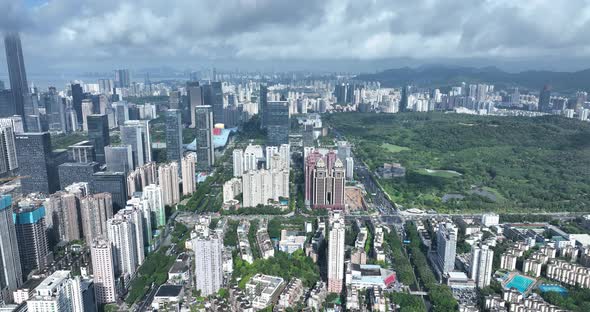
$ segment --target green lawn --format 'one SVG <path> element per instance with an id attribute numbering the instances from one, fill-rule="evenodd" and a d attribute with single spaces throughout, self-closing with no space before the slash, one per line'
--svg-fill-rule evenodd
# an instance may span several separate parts
<path id="1" fill-rule="evenodd" d="M 392 153 L 398 153 L 403 151 L 410 150 L 410 148 L 405 147 L 388 143 L 384 143 L 380 146 L 384 148 L 389 152 Z"/>

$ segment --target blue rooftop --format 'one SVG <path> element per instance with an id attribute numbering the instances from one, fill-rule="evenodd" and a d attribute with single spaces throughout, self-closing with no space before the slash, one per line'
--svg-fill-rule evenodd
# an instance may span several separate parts
<path id="1" fill-rule="evenodd" d="M 45 216 L 45 207 L 43 206 L 39 206 L 39 207 L 32 209 L 23 210 L 23 211 L 16 213 L 13 214 L 14 218 L 15 224 L 31 224 L 36 223 Z"/>
<path id="2" fill-rule="evenodd" d="M 1 195 L 0 200 L 0 210 L 3 210 L 9 207 L 11 207 L 12 203 L 12 199 L 11 195 Z"/>
<path id="3" fill-rule="evenodd" d="M 214 148 L 218 148 L 223 147 L 228 143 L 229 136 L 232 132 L 236 132 L 238 128 L 229 128 L 227 129 L 221 129 L 221 131 L 219 135 L 215 135 L 212 133 L 213 142 Z M 186 149 L 192 151 L 196 151 L 196 139 L 190 143 L 185 146 Z"/>

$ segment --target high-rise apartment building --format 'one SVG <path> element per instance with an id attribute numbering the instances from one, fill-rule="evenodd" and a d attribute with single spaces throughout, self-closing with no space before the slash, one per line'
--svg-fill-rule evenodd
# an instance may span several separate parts
<path id="1" fill-rule="evenodd" d="M 316 151 L 312 151 L 307 157 L 305 165 L 305 172 L 306 204 L 316 208 L 339 209 L 344 209 L 345 168 L 340 160 L 333 151 L 330 152 L 324 156 Z"/>
<path id="2" fill-rule="evenodd" d="M 162 190 L 161 187 L 155 184 L 150 184 L 143 189 L 142 198 L 148 202 L 151 212 L 152 228 L 157 228 L 165 226 L 166 222 L 165 215 L 165 206 L 163 202 Z"/>
<path id="3" fill-rule="evenodd" d="M 115 274 L 127 281 L 135 272 L 139 265 L 138 262 L 137 234 L 134 223 L 130 220 L 117 213 L 113 218 L 107 220 L 107 236 L 113 247 L 113 255 L 115 266 Z M 142 236 L 141 231 L 138 236 Z M 143 244 L 141 246 L 143 249 Z"/>
<path id="4" fill-rule="evenodd" d="M 341 293 L 344 280 L 344 268 L 345 246 L 345 228 L 344 221 L 339 214 L 332 215 L 330 220 L 331 226 L 329 233 L 328 248 L 328 292 L 337 293 Z"/>
<path id="5" fill-rule="evenodd" d="M 471 263 L 470 278 L 474 280 L 478 288 L 483 288 L 490 285 L 492 276 L 492 269 L 493 257 L 494 253 L 492 249 L 490 249 L 488 245 L 483 245 L 479 246 L 473 245 L 471 252 Z"/>
<path id="6" fill-rule="evenodd" d="M 244 171 L 244 159 L 243 150 L 239 149 L 235 148 L 232 153 L 233 158 L 233 176 L 236 177 L 241 177 Z"/>
<path id="7" fill-rule="evenodd" d="M 158 183 L 157 174 L 157 167 L 155 162 L 151 162 L 137 168 L 128 175 L 127 178 L 128 193 L 131 197 L 135 192 L 141 192 L 146 186 L 151 184 Z"/>
<path id="8" fill-rule="evenodd" d="M 183 191 L 183 195 L 190 195 L 196 191 L 196 168 L 197 154 L 192 152 L 187 154 L 182 158 L 181 165 L 181 173 L 183 188 L 182 186 Z"/>
<path id="9" fill-rule="evenodd" d="M 243 201 L 242 207 L 255 207 L 259 205 L 268 205 L 270 200 L 277 202 L 282 198 L 289 198 L 289 170 L 262 170 L 252 170 L 247 172 L 242 175 Z"/>
<path id="10" fill-rule="evenodd" d="M 96 297 L 97 304 L 104 304 L 114 302 L 116 301 L 117 297 L 115 274 L 115 262 L 112 244 L 109 240 L 102 238 L 98 238 L 92 242 L 91 249 L 91 254 Z"/>
<path id="11" fill-rule="evenodd" d="M 13 98 L 12 104 L 14 108 L 10 110 L 25 119 L 25 102 L 30 99 L 30 95 L 24 62 L 20 37 L 18 33 L 9 33 L 5 35 L 4 40 L 7 62 L 7 66 L 9 75 L 11 91 Z"/>
<path id="12" fill-rule="evenodd" d="M 94 147 L 95 151 L 96 157 L 97 162 L 105 164 L 105 147 L 110 145 L 110 141 L 108 119 L 107 115 L 103 114 L 92 114 L 87 116 L 87 128 L 89 141 L 91 142 Z"/>
<path id="13" fill-rule="evenodd" d="M 112 218 L 113 214 L 113 208 L 112 197 L 110 193 L 98 193 L 82 198 L 80 206 L 80 212 L 85 242 L 90 245 L 97 237 L 106 237 L 107 233 L 106 223 L 108 219 Z"/>
<path id="14" fill-rule="evenodd" d="M 12 198 L 10 195 L 0 195 L 0 292 L 2 300 L 10 302 L 12 293 L 14 291 L 22 285 L 23 279 L 19 249 L 15 225 L 13 217 Z"/>
<path id="15" fill-rule="evenodd" d="M 442 273 L 447 273 L 453 271 L 455 263 L 456 252 L 457 236 L 457 229 L 452 223 L 448 222 L 440 223 L 437 232 L 437 252 L 439 267 Z"/>
<path id="16" fill-rule="evenodd" d="M 158 183 L 162 190 L 162 196 L 164 205 L 170 205 L 177 204 L 180 200 L 179 180 L 178 175 L 178 163 L 174 162 L 170 162 L 172 163 L 158 166 L 158 175 L 159 183 Z"/>
<path id="17" fill-rule="evenodd" d="M 258 145 L 254 145 L 250 144 L 245 148 L 243 155 L 244 155 L 243 166 L 243 172 L 247 172 L 253 170 L 258 170 L 258 161 L 264 158 L 262 146 Z"/>
<path id="18" fill-rule="evenodd" d="M 128 200 L 126 209 L 132 208 L 141 212 L 142 218 L 143 235 L 144 251 L 150 251 L 152 246 L 153 240 L 152 216 L 152 212 L 150 208 L 150 204 L 148 200 L 138 196 L 135 196 L 129 200 Z"/>
<path id="19" fill-rule="evenodd" d="M 212 133 L 213 125 L 213 114 L 211 106 L 207 105 L 202 105 L 195 108 L 196 139 L 197 159 L 197 170 L 208 170 L 214 165 L 214 149 Z"/>
<path id="20" fill-rule="evenodd" d="M 32 271 L 45 268 L 49 262 L 49 247 L 46 233 L 45 212 L 45 207 L 35 201 L 24 200 L 19 202 L 19 206 L 15 212 L 15 224 L 17 239 L 19 247 L 20 259 L 23 276 L 27 276 Z"/>
<path id="21" fill-rule="evenodd" d="M 134 168 L 144 165 L 144 164 L 152 161 L 151 139 L 149 129 L 149 121 L 145 120 L 131 120 L 125 122 L 124 126 L 121 129 L 121 133 L 122 145 L 131 145 L 134 164 Z"/>
<path id="22" fill-rule="evenodd" d="M 211 236 L 209 237 L 195 237 L 192 242 L 195 255 L 195 275 L 196 281 L 195 285 L 196 289 L 200 291 L 202 296 L 208 296 L 217 293 L 223 284 L 223 240 L 215 236 Z"/>
<path id="23" fill-rule="evenodd" d="M 166 149 L 167 161 L 171 162 L 174 161 L 180 163 L 182 156 L 183 149 L 182 128 L 181 111 L 177 109 L 168 109 L 165 114 L 165 129 Z"/>

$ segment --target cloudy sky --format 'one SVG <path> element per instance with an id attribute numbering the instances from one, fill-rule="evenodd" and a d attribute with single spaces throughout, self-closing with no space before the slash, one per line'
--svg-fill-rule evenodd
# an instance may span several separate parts
<path id="1" fill-rule="evenodd" d="M 582 0 L 411 0 L 149 0 L 0 0 L 0 31 L 21 31 L 27 71 L 34 72 L 107 71 L 120 66 L 135 68 L 165 66 L 177 68 L 196 68 L 203 66 L 250 69 L 257 66 L 281 69 L 300 66 L 315 68 L 340 66 L 344 69 L 375 71 L 381 67 L 438 63 L 476 66 L 496 65 L 506 69 L 546 68 L 572 70 L 590 67 L 590 1 Z M 0 73 L 6 73 L 3 46 L 0 53 Z"/>

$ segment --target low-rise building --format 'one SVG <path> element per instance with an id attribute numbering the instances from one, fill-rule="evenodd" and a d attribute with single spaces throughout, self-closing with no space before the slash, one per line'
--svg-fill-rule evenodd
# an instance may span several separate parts
<path id="1" fill-rule="evenodd" d="M 303 284 L 301 280 L 294 277 L 287 285 L 281 294 L 278 301 L 277 307 L 281 310 L 283 310 L 289 307 L 293 307 L 296 303 L 300 301 L 303 295 Z"/>
<path id="2" fill-rule="evenodd" d="M 346 277 L 345 281 L 346 285 L 353 285 L 358 286 L 362 289 L 375 286 L 378 287 L 386 288 L 396 281 L 396 276 L 394 271 L 382 268 L 378 265 L 371 265 L 367 264 L 361 265 L 349 263 L 346 263 Z"/>
<path id="3" fill-rule="evenodd" d="M 245 292 L 249 298 L 253 308 L 259 310 L 267 307 L 276 303 L 280 294 L 285 286 L 284 280 L 280 277 L 278 277 L 260 274 L 256 274 L 246 283 Z"/>
<path id="4" fill-rule="evenodd" d="M 291 231 L 284 229 L 281 232 L 281 239 L 279 242 L 279 250 L 290 254 L 300 249 L 304 250 L 304 246 L 307 238 L 304 234 L 297 231 Z"/>
<path id="5" fill-rule="evenodd" d="M 170 285 L 166 284 L 160 286 L 157 291 L 154 297 L 151 305 L 154 309 L 158 310 L 169 310 L 174 311 L 178 309 L 179 304 L 182 299 L 183 287 L 178 285 Z M 176 309 L 171 307 L 177 307 Z M 163 307 L 167 307 L 166 309 Z"/>
<path id="6" fill-rule="evenodd" d="M 590 268 L 584 267 L 578 264 L 572 263 L 567 262 L 562 260 L 552 260 L 547 266 L 546 273 L 547 277 L 558 281 L 571 286 L 575 286 L 583 288 L 590 288 Z"/>

